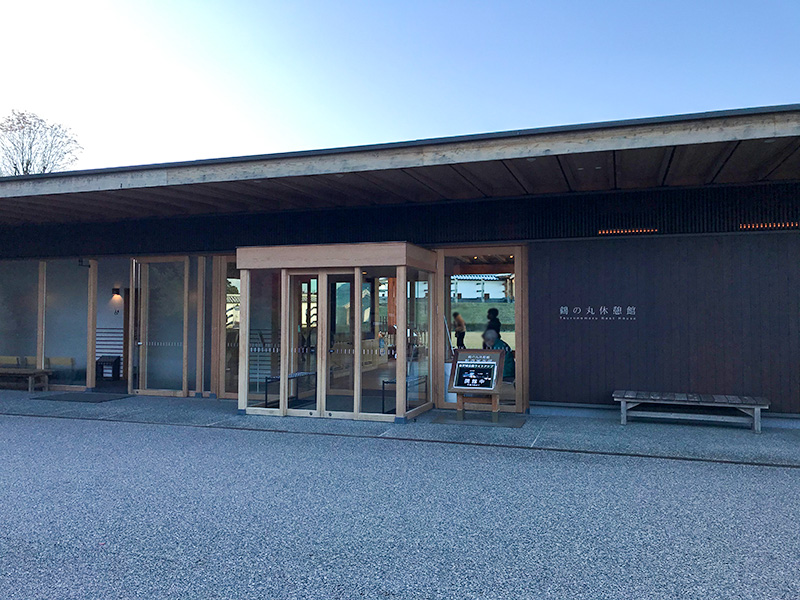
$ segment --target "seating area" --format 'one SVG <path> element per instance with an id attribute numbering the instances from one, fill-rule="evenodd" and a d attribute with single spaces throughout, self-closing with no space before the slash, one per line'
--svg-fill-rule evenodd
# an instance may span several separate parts
<path id="1" fill-rule="evenodd" d="M 761 411 L 769 409 L 770 403 L 766 398 L 745 396 L 648 392 L 624 390 L 613 391 L 613 399 L 620 403 L 622 425 L 626 425 L 628 417 L 639 417 L 657 419 L 702 421 L 712 421 L 730 423 L 743 423 L 751 426 L 755 433 L 761 433 Z M 737 410 L 747 416 L 728 415 L 702 409 L 705 408 L 728 408 Z M 678 412 L 671 407 L 675 406 L 692 407 L 698 409 L 691 412 Z M 631 410 L 644 403 L 656 408 L 646 410 Z M 658 409 L 662 405 L 669 408 Z"/>
<path id="2" fill-rule="evenodd" d="M 0 384 L 4 381 L 15 381 L 28 379 L 28 391 L 33 391 L 35 387 L 42 387 L 47 390 L 50 382 L 56 380 L 70 382 L 76 377 L 76 360 L 71 357 L 45 357 L 43 369 L 38 368 L 36 356 L 21 356 L 5 355 L 0 357 Z"/>
<path id="3" fill-rule="evenodd" d="M 40 387 L 45 391 L 49 391 L 49 381 L 52 371 L 45 369 L 41 369 L 22 367 L 0 366 L 0 383 L 4 381 L 27 381 L 27 390 L 32 393 L 36 387 Z"/>

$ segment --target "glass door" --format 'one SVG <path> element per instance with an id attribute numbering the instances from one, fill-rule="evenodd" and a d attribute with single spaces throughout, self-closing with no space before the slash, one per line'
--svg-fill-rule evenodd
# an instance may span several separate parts
<path id="1" fill-rule="evenodd" d="M 355 277 L 353 271 L 346 274 L 327 274 L 326 331 L 327 363 L 324 370 L 325 376 L 325 393 L 323 413 L 327 416 L 350 416 L 354 413 L 356 356 L 355 349 Z"/>
<path id="2" fill-rule="evenodd" d="M 319 271 L 310 273 L 293 273 L 289 275 L 289 357 L 287 381 L 287 413 L 299 416 L 353 416 L 355 400 L 355 367 L 356 357 L 355 342 L 355 277 L 353 271 L 341 273 Z"/>
<path id="3" fill-rule="evenodd" d="M 136 393 L 154 395 L 188 395 L 188 304 L 189 280 L 188 257 L 167 257 L 136 260 L 134 267 L 137 301 L 138 319 L 135 320 L 133 336 L 137 358 L 132 386 Z"/>
<path id="4" fill-rule="evenodd" d="M 319 277 L 315 274 L 291 274 L 289 278 L 289 319 L 288 342 L 289 347 L 287 388 L 288 404 L 288 413 L 300 416 L 320 416 L 318 385 L 319 357 L 318 353 L 319 337 Z"/>

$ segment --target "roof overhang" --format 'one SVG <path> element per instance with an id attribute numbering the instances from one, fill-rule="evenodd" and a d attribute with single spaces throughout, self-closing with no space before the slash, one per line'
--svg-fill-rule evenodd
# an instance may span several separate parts
<path id="1" fill-rule="evenodd" d="M 370 205 L 385 205 L 601 191 L 800 180 L 800 105 L 783 106 L 537 129 L 315 151 L 72 172 L 23 177 L 0 178 L 0 224 L 109 221 L 155 217 L 283 211 Z"/>

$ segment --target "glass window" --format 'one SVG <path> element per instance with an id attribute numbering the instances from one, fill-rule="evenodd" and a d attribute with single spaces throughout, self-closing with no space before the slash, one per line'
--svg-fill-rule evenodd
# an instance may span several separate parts
<path id="1" fill-rule="evenodd" d="M 45 368 L 52 370 L 51 382 L 57 384 L 86 385 L 88 297 L 89 261 L 65 260 L 48 261 L 46 265 L 45 326 Z M 111 296 L 110 288 L 106 293 Z"/>
<path id="2" fill-rule="evenodd" d="M 279 408 L 280 388 L 280 358 L 281 272 L 276 269 L 250 271 L 250 327 L 248 339 L 249 355 L 249 406 L 275 408 Z M 226 330 L 233 340 L 233 333 L 238 331 L 238 312 L 239 300 L 233 290 L 239 279 L 229 278 L 229 296 L 236 296 L 235 302 L 228 302 L 227 323 Z M 228 358 L 232 354 L 232 348 L 226 348 L 226 375 L 229 367 Z M 238 354 L 236 354 L 236 368 L 232 373 L 238 373 Z M 238 353 L 238 336 L 235 348 Z"/>
<path id="3" fill-rule="evenodd" d="M 237 394 L 238 386 L 239 348 L 240 330 L 240 274 L 235 262 L 228 262 L 226 267 L 225 292 L 225 352 L 224 356 L 225 372 L 224 390 L 228 393 Z"/>
<path id="4" fill-rule="evenodd" d="M 38 261 L 0 261 L 0 367 L 21 366 L 36 366 L 38 306 Z"/>
<path id="5" fill-rule="evenodd" d="M 361 413 L 394 414 L 396 411 L 396 342 L 397 336 L 396 303 L 397 280 L 395 267 L 383 267 L 373 268 L 367 267 L 362 270 L 362 291 L 361 364 L 362 372 Z"/>
<path id="6" fill-rule="evenodd" d="M 409 268 L 407 286 L 407 318 L 408 322 L 407 335 L 407 410 L 411 410 L 428 402 L 430 395 L 430 301 L 429 297 L 430 289 L 430 273 Z"/>

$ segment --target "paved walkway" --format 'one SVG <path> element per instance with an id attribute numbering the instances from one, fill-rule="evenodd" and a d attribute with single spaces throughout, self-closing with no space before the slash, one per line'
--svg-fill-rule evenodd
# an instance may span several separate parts
<path id="1" fill-rule="evenodd" d="M 492 427 L 487 416 L 468 412 L 468 424 L 433 423 L 451 415 L 451 411 L 433 411 L 426 413 L 413 422 L 401 425 L 387 423 L 330 419 L 238 415 L 234 401 L 185 398 L 133 397 L 97 404 L 41 400 L 33 398 L 60 393 L 43 394 L 1 390 L 0 395 L 0 414 L 145 423 L 327 435 L 370 437 L 557 451 L 714 461 L 746 464 L 800 467 L 800 419 L 765 418 L 763 434 L 758 435 L 743 427 L 705 424 L 681 424 L 635 421 L 624 427 L 619 424 L 617 410 L 577 410 L 534 408 L 532 416 L 501 415 L 501 424 L 524 419 L 522 427 Z"/>

